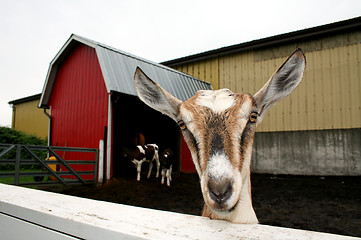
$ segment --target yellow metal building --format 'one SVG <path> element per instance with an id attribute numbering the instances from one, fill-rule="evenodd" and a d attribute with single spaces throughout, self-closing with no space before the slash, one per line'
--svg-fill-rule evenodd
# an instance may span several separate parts
<path id="1" fill-rule="evenodd" d="M 256 159 L 254 168 L 264 172 L 291 174 L 295 173 L 317 175 L 361 175 L 361 133 L 361 17 L 353 19 L 249 42 L 210 51 L 162 63 L 175 69 L 211 83 L 214 89 L 228 88 L 235 92 L 245 92 L 253 94 L 257 92 L 295 49 L 300 47 L 305 52 L 307 63 L 305 74 L 301 84 L 293 93 L 270 110 L 258 130 L 254 154 Z M 271 164 L 272 171 L 268 167 L 256 166 L 268 152 L 276 152 L 272 159 L 263 165 Z M 284 156 L 297 159 L 300 163 L 279 163 Z M 292 145 L 306 145 L 305 150 Z M 303 161 L 302 157 L 315 163 Z M 337 166 L 336 161 L 342 161 Z M 289 167 L 293 165 L 298 167 Z"/>
<path id="2" fill-rule="evenodd" d="M 49 122 L 49 118 L 44 114 L 43 109 L 39 109 L 38 106 L 41 94 L 31 96 L 15 100 L 9 102 L 13 109 L 12 118 L 12 128 L 16 130 L 40 137 L 44 139 L 48 137 Z"/>
<path id="3" fill-rule="evenodd" d="M 304 50 L 307 60 L 306 72 L 302 82 L 295 92 L 270 111 L 269 115 L 262 124 L 260 131 L 283 131 L 329 129 L 360 128 L 361 124 L 361 18 L 353 20 L 287 34 L 238 45 L 166 62 L 164 64 L 193 76 L 212 83 L 213 89 L 228 88 L 235 92 L 246 92 L 254 94 L 260 88 L 295 49 L 299 47 Z M 352 23 L 359 22 L 358 29 Z M 341 30 L 341 23 L 345 29 Z"/>

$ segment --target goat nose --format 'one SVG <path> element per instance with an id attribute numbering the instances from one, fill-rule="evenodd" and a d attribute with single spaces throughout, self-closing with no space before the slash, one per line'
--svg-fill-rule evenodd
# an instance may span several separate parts
<path id="1" fill-rule="evenodd" d="M 231 197 L 232 193 L 232 181 L 228 179 L 220 181 L 217 181 L 213 179 L 209 179 L 208 184 L 209 193 L 211 198 L 212 199 L 219 204 L 223 204 L 224 203 Z"/>

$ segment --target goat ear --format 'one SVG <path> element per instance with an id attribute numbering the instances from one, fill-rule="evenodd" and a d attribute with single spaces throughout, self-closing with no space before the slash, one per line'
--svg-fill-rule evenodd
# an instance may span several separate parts
<path id="1" fill-rule="evenodd" d="M 270 107 L 290 94 L 299 84 L 301 82 L 306 64 L 306 60 L 304 55 L 301 49 L 296 49 L 293 53 L 285 62 L 272 76 L 268 81 L 254 96 L 255 102 L 256 102 L 259 114 L 258 121 L 261 122 L 265 114 Z"/>
<path id="2" fill-rule="evenodd" d="M 178 113 L 178 107 L 182 102 L 170 94 L 160 86 L 152 80 L 138 67 L 137 68 L 134 77 L 136 90 L 139 97 L 143 102 L 152 108 L 168 116 L 175 121 Z"/>

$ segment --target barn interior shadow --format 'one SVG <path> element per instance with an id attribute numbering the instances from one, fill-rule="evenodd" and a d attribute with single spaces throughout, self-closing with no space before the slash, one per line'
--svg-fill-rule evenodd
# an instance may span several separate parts
<path id="1" fill-rule="evenodd" d="M 156 143 L 159 147 L 159 154 L 166 148 L 170 148 L 175 152 L 176 160 L 172 170 L 176 171 L 180 169 L 180 144 L 181 138 L 179 129 L 175 122 L 166 116 L 150 108 L 140 101 L 138 97 L 117 93 L 112 93 L 113 115 L 113 177 L 136 177 L 136 170 L 130 160 L 125 158 L 123 155 L 124 148 L 134 148 L 139 141 L 139 134 L 143 134 L 145 144 L 151 144 Z M 148 164 L 144 163 L 144 167 L 142 164 L 143 173 L 148 170 Z M 153 175 L 156 168 L 153 166 Z"/>

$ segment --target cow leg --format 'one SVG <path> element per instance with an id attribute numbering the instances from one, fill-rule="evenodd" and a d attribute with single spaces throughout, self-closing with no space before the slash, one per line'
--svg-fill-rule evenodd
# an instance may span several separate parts
<path id="1" fill-rule="evenodd" d="M 143 162 L 143 160 L 139 161 L 138 160 L 137 169 L 137 181 L 141 181 L 140 180 L 141 166 Z"/>
<path id="2" fill-rule="evenodd" d="M 135 165 L 135 168 L 137 168 L 137 173 L 138 173 L 139 163 L 139 161 L 135 159 L 130 161 Z M 140 178 L 140 175 L 138 174 L 137 175 L 137 179 L 139 182 Z"/>
<path id="3" fill-rule="evenodd" d="M 149 169 L 147 177 L 149 180 L 153 166 L 153 161 L 150 161 L 149 164 Z"/>
<path id="4" fill-rule="evenodd" d="M 171 178 L 172 170 L 172 165 L 170 165 L 170 169 L 169 176 L 171 182 L 172 180 L 172 176 Z"/>
<path id="5" fill-rule="evenodd" d="M 157 152 L 155 158 L 155 159 L 157 167 L 156 178 L 160 177 L 159 176 L 160 165 L 159 156 Z"/>
<path id="6" fill-rule="evenodd" d="M 167 169 L 166 171 L 167 185 L 169 188 L 170 186 L 170 169 Z"/>
<path id="7" fill-rule="evenodd" d="M 161 180 L 161 184 L 164 184 L 165 173 L 166 169 L 163 168 L 161 171 L 161 177 L 162 175 Z"/>

